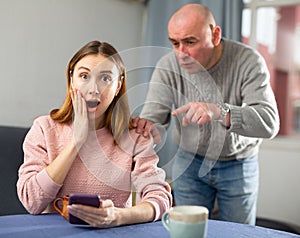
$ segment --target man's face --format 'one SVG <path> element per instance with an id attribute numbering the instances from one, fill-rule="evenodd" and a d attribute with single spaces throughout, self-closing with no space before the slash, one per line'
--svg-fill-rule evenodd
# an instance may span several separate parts
<path id="1" fill-rule="evenodd" d="M 186 72 L 191 74 L 211 68 L 216 62 L 213 62 L 215 53 L 215 47 L 213 43 L 213 32 L 212 34 L 213 27 L 206 23 L 197 24 L 195 21 L 187 19 L 172 21 L 169 22 L 168 32 L 169 30 L 169 39 L 172 45 L 175 52 L 180 65 Z"/>

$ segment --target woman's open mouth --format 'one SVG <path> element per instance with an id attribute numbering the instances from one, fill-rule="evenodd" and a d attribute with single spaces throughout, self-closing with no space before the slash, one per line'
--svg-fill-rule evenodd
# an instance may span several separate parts
<path id="1" fill-rule="evenodd" d="M 97 107 L 100 103 L 99 101 L 86 101 L 86 103 L 88 107 L 89 108 L 93 108 Z"/>
<path id="2" fill-rule="evenodd" d="M 99 104 L 100 106 L 100 101 L 96 100 L 88 100 L 90 101 L 86 101 L 87 108 L 88 112 L 93 113 L 95 113 L 97 111 Z"/>

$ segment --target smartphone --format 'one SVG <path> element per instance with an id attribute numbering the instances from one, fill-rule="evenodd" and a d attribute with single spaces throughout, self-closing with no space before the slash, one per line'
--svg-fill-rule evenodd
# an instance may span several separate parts
<path id="1" fill-rule="evenodd" d="M 87 206 L 99 207 L 100 205 L 100 195 L 96 194 L 75 193 L 74 193 L 71 193 L 69 197 L 69 205 L 76 204 L 89 205 Z M 69 222 L 72 224 L 83 224 L 87 225 L 88 224 L 84 221 L 71 214 L 69 214 Z"/>

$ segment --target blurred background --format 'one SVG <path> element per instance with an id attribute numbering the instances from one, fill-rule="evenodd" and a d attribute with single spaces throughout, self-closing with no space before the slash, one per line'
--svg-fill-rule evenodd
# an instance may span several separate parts
<path id="1" fill-rule="evenodd" d="M 167 23 L 172 13 L 181 6 L 187 3 L 201 3 L 209 7 L 215 15 L 218 24 L 222 27 L 224 37 L 241 41 L 257 49 L 266 59 L 271 75 L 271 82 L 278 104 L 281 121 L 281 127 L 278 136 L 272 140 L 265 140 L 261 146 L 260 155 L 260 190 L 258 208 L 258 217 L 278 220 L 300 226 L 300 90 L 300 0 L 206 0 L 201 1 L 175 0 L 20 0 L 0 0 L 0 67 L 1 71 L 0 82 L 0 126 L 7 126 L 29 128 L 36 117 L 48 113 L 54 108 L 60 107 L 66 94 L 65 70 L 68 62 L 75 52 L 86 43 L 95 39 L 109 42 L 121 53 L 127 66 L 129 100 L 133 116 L 138 115 L 145 98 L 152 70 L 160 57 L 171 50 L 167 33 Z M 160 157 L 160 166 L 164 168 L 169 176 L 174 152 L 171 136 L 168 134 L 166 141 L 158 150 Z"/>

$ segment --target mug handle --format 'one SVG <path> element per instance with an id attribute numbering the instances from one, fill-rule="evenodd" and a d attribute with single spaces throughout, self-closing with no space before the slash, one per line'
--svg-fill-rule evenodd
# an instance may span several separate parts
<path id="1" fill-rule="evenodd" d="M 169 224 L 169 213 L 167 212 L 165 212 L 162 216 L 161 220 L 164 227 L 169 231 L 170 231 Z"/>
<path id="2" fill-rule="evenodd" d="M 60 198 L 56 198 L 53 203 L 53 205 L 55 209 L 60 215 L 64 216 L 63 212 L 58 203 L 61 202 L 62 204 L 63 198 L 59 197 Z"/>

